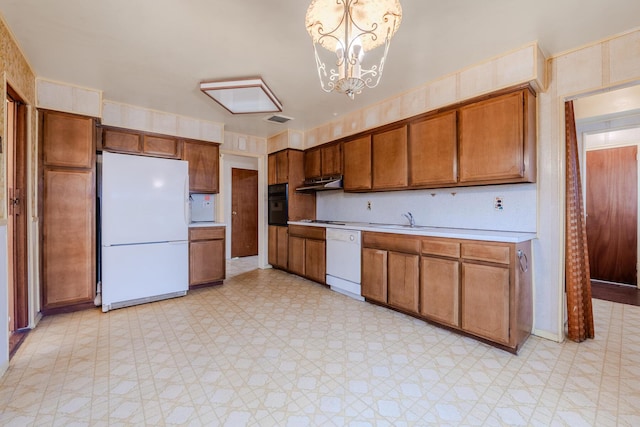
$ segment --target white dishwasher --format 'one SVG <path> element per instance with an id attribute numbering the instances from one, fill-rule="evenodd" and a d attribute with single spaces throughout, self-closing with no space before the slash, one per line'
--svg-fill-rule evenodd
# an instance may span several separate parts
<path id="1" fill-rule="evenodd" d="M 359 300 L 365 300 L 361 295 L 361 231 L 335 228 L 326 228 L 326 283 L 335 291 Z"/>

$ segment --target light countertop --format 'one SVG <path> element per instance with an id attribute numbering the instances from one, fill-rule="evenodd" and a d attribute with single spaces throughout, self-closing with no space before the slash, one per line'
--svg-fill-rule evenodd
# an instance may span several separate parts
<path id="1" fill-rule="evenodd" d="M 329 224 L 322 222 L 294 221 L 289 221 L 287 224 L 319 227 L 367 231 L 382 232 L 400 234 L 425 236 L 474 240 L 491 241 L 497 242 L 516 243 L 527 241 L 537 238 L 536 233 L 524 232 L 502 231 L 453 228 L 436 227 L 416 225 L 413 229 L 407 225 L 366 223 L 359 222 L 339 221 L 333 221 Z"/>
<path id="2" fill-rule="evenodd" d="M 193 222 L 189 224 L 189 228 L 206 227 L 223 227 L 227 225 L 225 223 L 213 222 Z"/>

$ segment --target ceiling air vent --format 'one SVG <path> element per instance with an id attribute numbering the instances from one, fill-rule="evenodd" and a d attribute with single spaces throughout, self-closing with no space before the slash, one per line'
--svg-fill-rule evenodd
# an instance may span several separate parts
<path id="1" fill-rule="evenodd" d="M 281 115 L 271 115 L 264 118 L 265 121 L 281 124 L 285 123 L 291 120 L 293 120 L 293 118 Z"/>

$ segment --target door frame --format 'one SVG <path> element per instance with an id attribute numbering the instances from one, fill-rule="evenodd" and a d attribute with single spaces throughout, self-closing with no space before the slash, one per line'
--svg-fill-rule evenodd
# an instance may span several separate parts
<path id="1" fill-rule="evenodd" d="M 8 275 L 14 279 L 8 285 L 14 288 L 14 311 L 15 315 L 12 321 L 16 330 L 30 327 L 29 263 L 28 228 L 28 217 L 30 194 L 29 190 L 28 167 L 29 150 L 28 125 L 30 119 L 28 106 L 21 95 L 7 82 L 5 88 L 5 98 L 11 98 L 16 104 L 15 140 L 7 135 L 7 144 L 15 142 L 11 151 L 7 146 L 7 153 L 13 151 L 13 158 L 7 158 L 5 162 L 13 161 L 13 172 L 15 177 L 14 186 L 22 187 L 22 193 L 12 198 L 20 198 L 21 217 L 16 220 L 14 216 L 13 234 L 7 236 L 7 244 L 13 245 L 12 251 L 13 259 L 8 259 L 8 268 L 12 268 L 12 273 Z M 6 187 L 7 193 L 6 198 L 7 221 L 11 221 L 9 214 L 10 200 L 8 181 Z"/>
<path id="2" fill-rule="evenodd" d="M 586 189 L 588 172 L 587 170 L 586 153 L 590 151 L 619 148 L 633 146 L 637 147 L 636 163 L 637 171 L 637 188 L 639 193 L 637 211 L 637 233 L 636 262 L 636 287 L 640 290 L 640 195 L 640 125 L 632 127 L 623 127 L 584 132 L 582 134 L 581 166 L 583 165 L 584 172 L 582 178 L 582 182 L 585 212 L 587 203 L 587 193 Z M 625 141 L 608 141 L 602 142 L 594 141 L 590 141 L 594 136 L 609 133 L 626 130 L 633 132 L 637 132 L 638 136 L 635 142 L 633 140 Z"/>

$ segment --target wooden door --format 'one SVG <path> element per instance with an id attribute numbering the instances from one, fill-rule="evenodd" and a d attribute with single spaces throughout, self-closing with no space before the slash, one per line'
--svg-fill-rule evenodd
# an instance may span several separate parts
<path id="1" fill-rule="evenodd" d="M 343 165 L 344 169 L 343 186 L 345 191 L 355 191 L 371 189 L 372 180 L 371 159 L 371 135 L 367 136 L 343 143 Z"/>
<path id="2" fill-rule="evenodd" d="M 457 183 L 457 127 L 456 110 L 435 117 L 431 117 L 417 122 L 411 123 L 409 127 L 409 186 L 427 186 L 453 184 Z"/>
<path id="3" fill-rule="evenodd" d="M 388 254 L 388 303 L 393 306 L 415 313 L 419 311 L 419 255 L 406 254 L 390 251 Z"/>
<path id="4" fill-rule="evenodd" d="M 276 184 L 277 182 L 277 178 L 276 173 L 277 175 L 276 161 L 277 159 L 275 154 L 269 154 L 268 157 L 268 185 Z"/>
<path id="5" fill-rule="evenodd" d="M 188 161 L 189 165 L 189 188 L 190 192 L 208 193 L 219 193 L 219 148 L 217 144 L 211 143 L 188 141 L 183 143 L 183 153 L 182 158 Z"/>
<path id="6" fill-rule="evenodd" d="M 372 140 L 372 189 L 382 189 L 405 188 L 408 184 L 408 162 L 407 127 L 404 126 L 400 128 L 373 135 Z"/>
<path id="7" fill-rule="evenodd" d="M 258 255 L 258 171 L 244 169 L 232 168 L 232 213 L 231 236 L 231 258 Z"/>
<path id="8" fill-rule="evenodd" d="M 10 318 L 9 327 L 10 331 L 28 327 L 29 323 L 28 314 L 28 274 L 27 251 L 27 161 L 27 107 L 10 87 L 7 87 L 8 92 L 6 108 L 7 152 L 7 166 L 8 212 L 7 231 L 8 267 L 9 309 Z"/>
<path id="9" fill-rule="evenodd" d="M 459 316 L 459 304 L 460 288 L 459 271 L 460 269 L 458 260 L 443 259 L 434 257 L 422 257 L 420 271 L 421 293 L 420 313 L 424 316 L 443 323 L 456 327 L 460 325 Z"/>
<path id="10" fill-rule="evenodd" d="M 362 259 L 361 292 L 363 297 L 375 301 L 386 304 L 387 302 L 388 276 L 388 263 L 387 265 L 388 255 L 388 251 L 368 248 L 363 248 L 362 253 Z"/>
<path id="11" fill-rule="evenodd" d="M 509 344 L 510 298 L 509 290 L 510 286 L 509 270 L 508 266 L 494 266 L 462 262 L 462 329 L 471 333 L 505 344 Z"/>
<path id="12" fill-rule="evenodd" d="M 586 155 L 586 226 L 591 278 L 604 281 L 637 285 L 637 226 L 638 222 L 637 207 L 637 146 L 588 151 Z"/>

